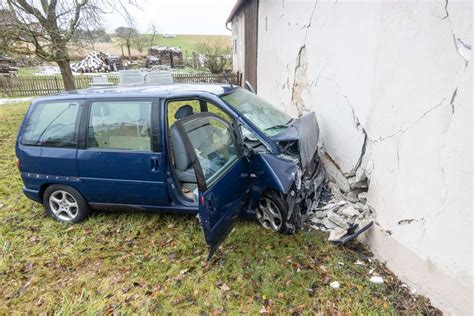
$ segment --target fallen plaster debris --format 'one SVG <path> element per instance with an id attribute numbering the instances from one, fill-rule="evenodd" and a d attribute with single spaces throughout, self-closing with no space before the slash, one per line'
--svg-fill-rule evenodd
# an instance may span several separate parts
<path id="1" fill-rule="evenodd" d="M 382 277 L 378 276 L 373 276 L 370 278 L 370 282 L 374 283 L 375 284 L 380 284 L 384 283 L 384 281 Z"/>
<path id="2" fill-rule="evenodd" d="M 340 283 L 338 281 L 334 281 L 330 283 L 331 288 L 338 289 L 340 287 Z"/>
<path id="3" fill-rule="evenodd" d="M 372 226 L 374 218 L 374 212 L 367 202 L 368 179 L 364 173 L 357 172 L 356 175 L 349 178 L 350 188 L 348 192 L 344 192 L 339 189 L 336 184 L 330 181 L 327 184 L 327 190 L 326 194 L 322 194 L 322 198 L 318 201 L 314 202 L 309 213 L 309 219 L 307 222 L 312 229 L 329 232 L 329 236 L 328 240 L 338 244 L 344 244 L 349 241 L 352 240 Z"/>

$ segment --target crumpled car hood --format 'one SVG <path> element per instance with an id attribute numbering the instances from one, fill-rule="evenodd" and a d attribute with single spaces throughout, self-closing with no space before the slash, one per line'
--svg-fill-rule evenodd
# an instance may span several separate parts
<path id="1" fill-rule="evenodd" d="M 317 150 L 319 135 L 319 128 L 316 117 L 315 112 L 310 112 L 291 122 L 288 127 L 281 132 L 271 137 L 275 142 L 290 141 L 298 141 L 298 148 L 300 156 L 302 168 L 304 169 L 313 158 Z"/>

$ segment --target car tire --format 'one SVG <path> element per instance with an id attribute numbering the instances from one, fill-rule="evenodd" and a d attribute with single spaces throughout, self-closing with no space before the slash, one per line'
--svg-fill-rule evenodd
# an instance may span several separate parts
<path id="1" fill-rule="evenodd" d="M 43 206 L 48 215 L 61 222 L 72 223 L 77 223 L 85 219 L 91 212 L 87 202 L 77 190 L 71 187 L 63 185 L 49 185 L 46 189 L 43 195 Z"/>
<path id="2" fill-rule="evenodd" d="M 256 210 L 257 221 L 265 228 L 284 234 L 291 234 L 297 231 L 301 225 L 301 217 L 300 210 L 298 205 L 295 206 L 290 218 L 288 218 L 288 212 L 289 208 L 285 200 L 277 193 L 273 191 L 266 191 L 259 201 Z"/>

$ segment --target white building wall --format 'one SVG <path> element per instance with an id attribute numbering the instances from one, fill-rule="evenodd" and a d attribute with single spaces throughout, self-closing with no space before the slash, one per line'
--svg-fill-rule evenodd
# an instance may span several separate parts
<path id="1" fill-rule="evenodd" d="M 448 312 L 466 314 L 472 312 L 473 283 L 472 130 L 472 50 L 472 3 L 451 1 L 399 1 L 385 2 L 261 0 L 259 6 L 258 94 L 293 116 L 307 110 L 315 110 L 320 124 L 322 142 L 328 154 L 346 176 L 354 173 L 362 160 L 360 169 L 366 172 L 370 181 L 368 201 L 377 212 L 377 224 L 366 237 L 366 241 L 394 272 L 431 298 L 436 305 Z"/>
<path id="2" fill-rule="evenodd" d="M 245 34 L 244 29 L 245 21 L 243 12 L 242 11 L 234 17 L 231 24 L 232 32 L 232 39 L 233 61 L 233 71 L 243 73 L 245 68 Z"/>

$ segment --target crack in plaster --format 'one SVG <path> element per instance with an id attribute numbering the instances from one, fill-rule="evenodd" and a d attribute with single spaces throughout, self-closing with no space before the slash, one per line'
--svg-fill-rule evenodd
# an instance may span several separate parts
<path id="1" fill-rule="evenodd" d="M 424 220 L 424 218 L 420 218 L 422 219 L 405 219 L 399 220 L 397 224 L 400 225 L 405 225 L 410 224 L 414 222 L 416 223 L 417 222 L 423 222 Z"/>
<path id="2" fill-rule="evenodd" d="M 304 42 L 305 44 L 308 32 L 308 31 L 311 26 L 314 14 L 318 5 L 319 0 L 316 0 L 313 8 L 311 13 L 309 21 L 307 25 L 304 25 L 302 29 L 305 28 L 306 28 L 305 36 L 304 38 Z"/>
<path id="3" fill-rule="evenodd" d="M 426 229 L 425 224 L 426 222 L 424 217 L 423 217 L 419 219 L 414 219 L 412 218 L 399 220 L 397 224 L 398 226 L 402 226 L 409 225 L 413 223 L 420 223 L 422 227 L 422 231 L 419 240 L 418 238 L 418 242 L 421 246 L 421 243 L 425 235 Z"/>
<path id="4" fill-rule="evenodd" d="M 470 58 L 472 46 L 467 43 L 460 38 L 456 36 L 452 24 L 448 9 L 449 0 L 446 0 L 445 4 L 445 8 L 446 15 L 440 19 L 447 19 L 449 23 L 450 29 L 453 39 L 454 45 L 456 49 L 457 54 L 463 59 L 465 65 L 465 69 L 468 66 Z"/>
<path id="5" fill-rule="evenodd" d="M 463 58 L 465 63 L 465 67 L 467 67 L 469 63 L 471 47 L 472 46 L 466 43 L 460 38 L 458 37 L 453 33 L 453 38 L 456 49 L 459 55 Z"/>
<path id="6" fill-rule="evenodd" d="M 300 48 L 297 55 L 292 89 L 292 95 L 291 100 L 295 105 L 297 109 L 299 118 L 305 110 L 304 100 L 302 99 L 301 94 L 308 86 L 307 70 L 308 64 L 306 54 L 306 48 L 305 44 L 308 33 L 308 31 L 311 26 L 314 14 L 318 5 L 319 0 L 316 0 L 311 13 L 308 24 L 303 26 L 301 29 L 306 28 L 305 36 L 303 42 L 303 44 Z"/>
<path id="7" fill-rule="evenodd" d="M 308 64 L 306 54 L 306 48 L 304 44 L 300 49 L 298 53 L 297 58 L 294 75 L 294 79 L 292 89 L 292 97 L 291 97 L 293 104 L 296 106 L 298 113 L 299 118 L 303 113 L 305 109 L 304 101 L 301 95 L 304 89 L 308 88 L 307 71 Z"/>
<path id="8" fill-rule="evenodd" d="M 454 104 L 457 94 L 458 88 L 456 88 L 453 93 L 451 98 L 450 103 L 452 111 L 452 114 L 454 114 L 455 109 Z"/>
<path id="9" fill-rule="evenodd" d="M 351 107 L 353 119 L 354 124 L 357 130 L 362 132 L 364 136 L 364 140 L 362 145 L 361 147 L 361 151 L 358 159 L 352 170 L 348 174 L 348 176 L 353 176 L 361 166 L 363 159 L 365 155 L 367 146 L 367 142 L 369 141 L 369 138 L 364 128 L 360 123 L 360 122 L 350 101 L 347 96 L 345 96 L 346 100 L 347 100 L 350 107 Z"/>
<path id="10" fill-rule="evenodd" d="M 455 109 L 455 102 L 458 90 L 458 87 L 456 87 L 452 94 L 450 102 L 452 113 L 449 123 L 447 125 L 446 129 L 443 131 L 444 137 L 439 151 L 440 155 L 440 169 L 442 174 L 444 186 L 443 194 L 442 199 L 442 203 L 439 211 L 435 214 L 434 213 L 434 217 L 437 217 L 441 215 L 446 210 L 447 202 L 447 197 L 449 192 L 449 188 L 447 180 L 446 171 L 443 165 L 442 161 L 441 154 L 445 147 L 446 139 L 448 135 L 448 132 L 450 128 Z"/>
<path id="11" fill-rule="evenodd" d="M 327 64 L 325 64 L 320 72 L 317 77 L 316 82 L 317 83 L 320 77 L 330 81 L 334 82 L 337 88 L 336 93 L 341 96 L 346 100 L 346 104 L 350 109 L 352 114 L 352 118 L 355 128 L 364 135 L 364 139 L 359 156 L 356 163 L 349 172 L 345 173 L 339 168 L 338 168 L 341 173 L 347 178 L 353 177 L 361 166 L 364 157 L 366 152 L 367 144 L 371 140 L 367 133 L 365 129 L 360 122 L 351 101 L 347 95 L 341 92 L 342 91 L 341 87 L 335 78 L 334 74 L 330 77 L 323 77 L 322 74 L 323 70 L 326 68 Z M 364 172 L 368 170 L 362 169 Z"/>
<path id="12" fill-rule="evenodd" d="M 444 8 L 445 12 L 445 16 L 441 18 L 443 20 L 449 17 L 449 13 L 447 7 L 448 9 L 448 6 L 449 0 L 446 0 L 445 2 L 445 6 Z"/>
<path id="13" fill-rule="evenodd" d="M 441 100 L 441 102 L 432 107 L 426 111 L 417 119 L 409 124 L 407 127 L 403 128 L 392 134 L 384 136 L 382 136 L 376 139 L 371 139 L 372 142 L 375 143 L 381 142 L 391 138 L 399 136 L 405 133 L 414 126 L 419 123 L 422 119 L 435 110 L 442 106 L 446 99 L 446 97 Z"/>

